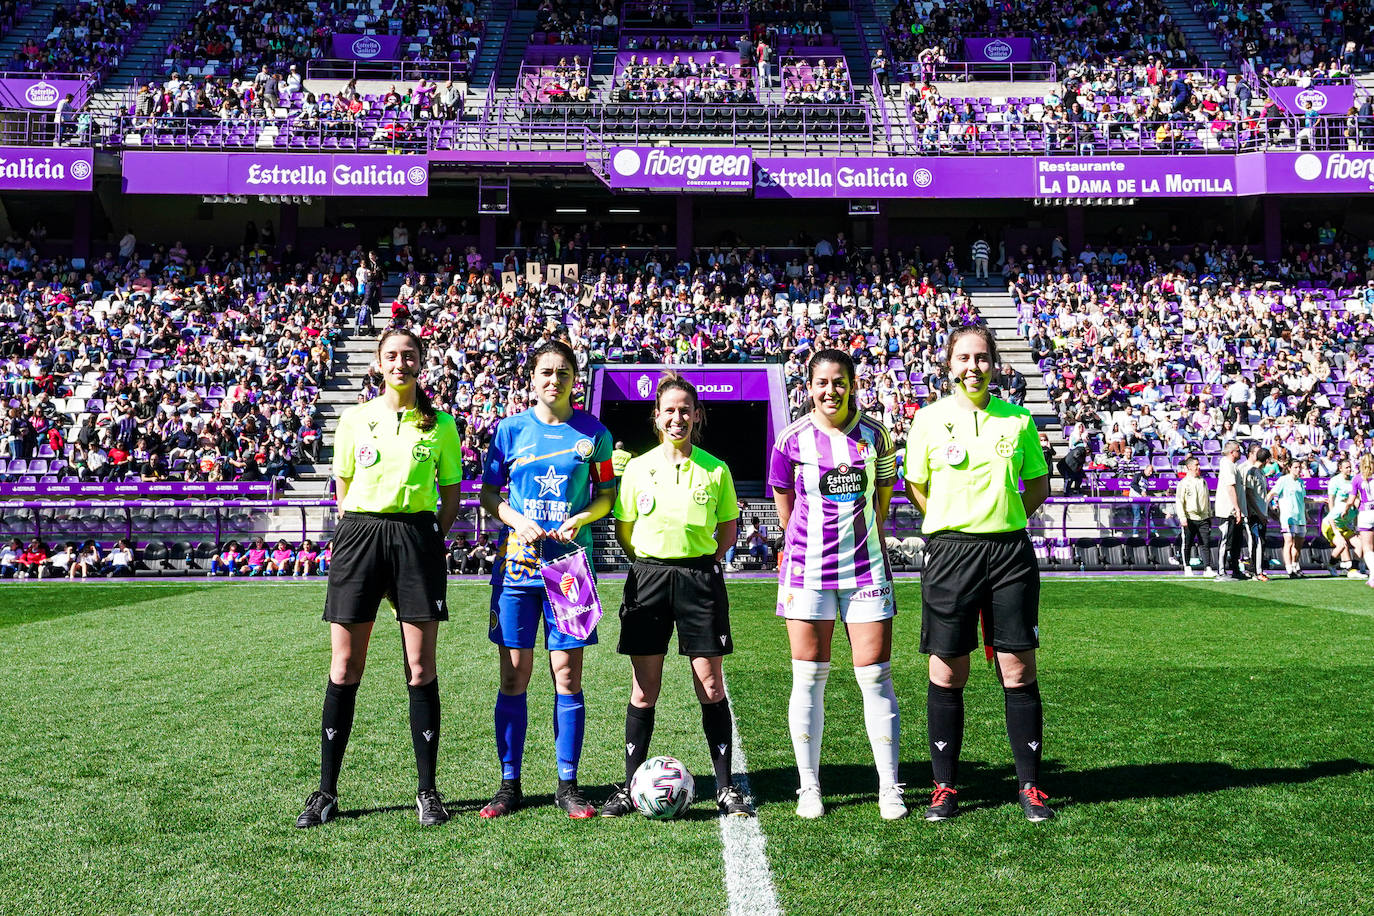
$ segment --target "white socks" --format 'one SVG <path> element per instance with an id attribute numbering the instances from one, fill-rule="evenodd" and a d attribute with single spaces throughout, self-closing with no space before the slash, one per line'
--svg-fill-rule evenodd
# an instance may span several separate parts
<path id="1" fill-rule="evenodd" d="M 900 716 L 892 681 L 890 661 L 878 664 L 855 668 L 855 674 L 863 699 L 865 722 L 877 769 L 880 791 L 897 783 L 899 746 Z"/>
<path id="2" fill-rule="evenodd" d="M 824 694 L 830 668 L 830 662 L 815 662 L 792 659 L 793 681 L 789 704 L 789 727 L 802 788 L 819 785 L 818 772 L 824 723 Z"/>

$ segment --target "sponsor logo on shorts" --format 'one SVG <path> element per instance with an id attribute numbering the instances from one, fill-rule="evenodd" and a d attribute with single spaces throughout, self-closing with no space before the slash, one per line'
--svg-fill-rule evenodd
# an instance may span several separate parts
<path id="1" fill-rule="evenodd" d="M 876 586 L 860 590 L 854 593 L 853 598 L 862 600 L 880 598 L 886 599 L 892 595 L 892 586 L 889 584 L 881 586 Z"/>
<path id="2" fill-rule="evenodd" d="M 489 630 L 496 630 L 499 625 L 499 619 L 496 611 L 491 611 L 489 617 Z"/>

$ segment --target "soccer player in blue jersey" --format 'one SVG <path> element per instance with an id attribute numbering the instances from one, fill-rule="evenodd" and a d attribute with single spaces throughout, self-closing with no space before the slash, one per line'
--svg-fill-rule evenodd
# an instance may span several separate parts
<path id="1" fill-rule="evenodd" d="M 532 673 L 535 640 L 542 619 L 555 689 L 554 732 L 559 774 L 555 803 L 573 818 L 589 818 L 596 813 L 577 787 L 577 770 L 585 727 L 585 709 L 581 685 L 583 647 L 598 642 L 595 630 L 583 641 L 557 631 L 540 574 L 540 564 L 581 547 L 590 554 L 592 544 L 590 523 L 607 515 L 614 503 L 616 480 L 611 460 L 613 442 L 608 431 L 595 417 L 571 406 L 576 360 L 571 348 L 557 340 L 539 346 L 530 360 L 535 406 L 499 422 L 484 464 L 480 503 L 505 525 L 493 570 L 489 639 L 499 648 L 500 686 L 495 705 L 495 736 L 503 775 L 496 795 L 478 814 L 486 819 L 502 816 L 522 804 L 521 767 L 527 724 L 526 692 Z"/>

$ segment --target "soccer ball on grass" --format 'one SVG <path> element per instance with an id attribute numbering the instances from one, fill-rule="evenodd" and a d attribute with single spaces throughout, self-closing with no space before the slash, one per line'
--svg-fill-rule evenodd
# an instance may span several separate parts
<path id="1" fill-rule="evenodd" d="M 630 797 L 638 810 L 650 819 L 665 820 L 677 817 L 689 807 L 694 797 L 694 778 L 682 762 L 670 756 L 657 756 L 645 761 L 636 771 L 632 778 L 629 790 Z"/>

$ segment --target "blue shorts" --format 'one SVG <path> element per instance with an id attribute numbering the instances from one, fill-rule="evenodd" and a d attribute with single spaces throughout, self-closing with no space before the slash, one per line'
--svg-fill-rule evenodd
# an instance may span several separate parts
<path id="1" fill-rule="evenodd" d="M 567 650 L 597 644 L 598 633 L 594 629 L 584 641 L 561 633 L 555 626 L 553 613 L 542 586 L 515 586 L 499 583 L 493 586 L 490 610 L 489 638 L 492 643 L 509 648 L 531 649 L 535 647 L 540 618 L 544 619 L 545 649 L 550 650 Z"/>

